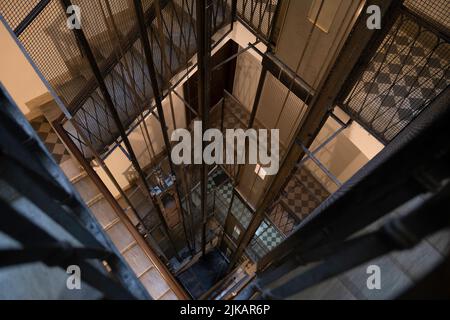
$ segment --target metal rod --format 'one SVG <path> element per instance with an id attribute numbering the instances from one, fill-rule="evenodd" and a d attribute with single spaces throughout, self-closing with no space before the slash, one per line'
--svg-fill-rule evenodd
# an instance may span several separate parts
<path id="1" fill-rule="evenodd" d="M 147 41 L 147 45 L 143 45 L 145 55 L 148 62 L 149 58 L 153 63 L 147 63 L 152 84 L 153 90 L 158 89 L 158 90 L 154 92 L 157 109 L 160 119 L 161 128 L 165 145 L 169 157 L 169 164 L 173 178 L 176 177 L 176 173 L 174 165 L 172 161 L 171 152 L 171 146 L 168 134 L 168 128 L 166 124 L 158 83 L 153 81 L 152 76 L 152 71 L 156 80 L 156 71 L 154 66 L 153 57 L 150 52 L 150 45 L 148 41 L 148 38 L 142 28 L 143 24 L 140 24 L 141 38 L 143 42 Z M 167 75 L 166 84 L 168 88 L 171 87 L 170 79 L 171 69 L 165 52 L 166 38 L 163 32 L 163 21 L 160 0 L 154 1 L 157 14 L 157 21 L 159 37 L 160 39 L 162 59 L 167 67 Z M 187 218 L 185 215 L 185 211 L 180 206 L 180 211 L 182 218 L 183 229 L 188 248 L 193 256 L 194 252 L 193 247 L 191 243 L 192 239 L 189 239 L 188 233 Z M 172 117 L 174 122 L 174 130 L 176 129 L 175 118 L 174 119 L 172 94 L 171 94 L 170 89 L 168 92 L 169 101 L 172 113 Z M 181 201 L 180 191 L 177 183 L 175 181 L 175 187 L 178 199 Z M 144 17 L 143 10 L 142 11 L 142 18 Z M 163 71 L 163 81 L 165 79 Z M 169 45 L 172 51 L 172 46 L 168 44 Z"/>
<path id="2" fill-rule="evenodd" d="M 177 92 L 176 91 L 175 87 L 174 89 L 171 89 L 171 92 L 175 94 L 183 103 L 191 112 L 197 116 L 198 116 L 198 114 L 196 110 L 192 108 L 188 102 Z"/>
<path id="3" fill-rule="evenodd" d="M 264 86 L 267 73 L 267 68 L 263 65 L 259 80 L 257 89 L 249 121 L 248 125 L 248 129 L 252 129 L 254 125 L 255 119 L 256 121 L 256 116 L 259 106 L 262 93 Z M 236 182 L 239 183 L 243 173 L 242 169 L 241 171 L 242 166 L 238 166 L 238 171 L 236 175 Z M 248 146 L 248 141 L 247 144 Z"/>
<path id="4" fill-rule="evenodd" d="M 204 1 L 200 0 L 196 0 L 196 26 L 198 35 L 197 40 L 198 54 L 197 52 L 198 62 L 198 99 L 202 125 L 202 136 L 209 123 L 210 87 L 211 73 L 210 61 L 211 51 L 210 37 L 212 0 L 208 0 Z M 202 225 L 201 243 L 203 257 L 206 253 L 206 239 L 207 209 L 207 187 L 208 177 L 207 166 L 204 162 L 202 156 L 201 167 L 201 203 Z M 203 140 L 202 153 L 206 145 Z"/>
<path id="5" fill-rule="evenodd" d="M 89 162 L 73 141 L 68 135 L 67 131 L 63 127 L 57 120 L 51 124 L 64 144 L 72 154 L 105 197 L 105 198 L 120 217 L 123 213 L 123 209 L 117 202 L 117 201 L 91 166 Z M 88 141 L 82 132 L 83 132 L 72 119 L 71 123 L 77 131 L 86 142 L 95 159 L 106 174 L 134 214 L 140 223 L 143 225 L 142 219 L 140 218 L 136 209 L 131 202 L 131 201 L 119 184 L 112 173 L 101 158 L 98 153 Z"/>
<path id="6" fill-rule="evenodd" d="M 265 82 L 266 77 L 267 73 L 267 70 L 263 65 L 262 70 L 260 76 L 256 93 L 250 117 L 248 127 L 249 129 L 253 128 L 256 117 L 257 112 L 260 104 L 260 101 Z"/>
<path id="7" fill-rule="evenodd" d="M 314 156 L 316 156 L 318 152 L 322 150 L 325 147 L 338 136 L 341 132 L 347 128 L 347 126 L 342 126 L 336 131 L 321 144 L 313 151 L 310 153 Z M 303 166 L 309 158 L 311 157 L 307 154 L 300 162 L 297 166 L 298 167 Z"/>
<path id="8" fill-rule="evenodd" d="M 89 43 L 83 30 L 74 28 L 73 31 L 77 39 L 85 54 L 103 97 L 106 106 L 109 110 L 117 127 L 130 157 L 130 159 L 137 172 L 142 183 L 149 197 L 152 201 L 159 216 L 162 221 L 163 226 L 171 243 L 174 248 L 176 257 L 178 254 L 173 240 L 169 232 L 169 229 L 166 221 L 159 207 L 151 193 L 150 188 L 146 179 L 143 171 L 139 164 L 138 160 L 135 154 L 122 123 L 119 115 L 115 107 L 110 94 L 107 88 L 96 60 Z M 66 9 L 72 5 L 71 0 L 61 0 Z M 66 12 L 68 16 L 70 15 Z"/>
<path id="9" fill-rule="evenodd" d="M 244 53 L 250 49 L 252 49 L 252 47 L 250 45 L 245 48 L 240 50 L 235 54 L 234 54 L 218 64 L 212 68 L 212 71 L 216 71 L 217 70 L 224 65 L 230 61 L 237 58 L 240 55 Z M 257 40 L 256 42 L 251 45 L 256 45 L 261 41 Z"/>
<path id="10" fill-rule="evenodd" d="M 138 21 L 140 36 L 144 53 L 146 59 L 155 101 L 157 110 L 160 120 L 159 122 L 161 127 L 164 142 L 169 158 L 169 164 L 172 176 L 176 178 L 174 166 L 171 157 L 171 146 L 168 134 L 164 112 L 161 99 L 161 95 L 158 83 L 155 67 L 147 34 L 144 17 L 143 9 L 140 1 L 134 0 L 134 6 Z M 189 250 L 193 251 L 190 242 L 187 238 L 187 232 L 185 223 L 186 221 L 183 210 L 180 207 L 183 222 L 182 222 Z M 177 196 L 181 201 L 181 199 L 177 184 L 176 187 Z M 160 6 L 156 3 L 157 9 L 156 9 L 159 13 Z"/>
<path id="11" fill-rule="evenodd" d="M 296 139 L 296 143 L 302 148 L 305 153 L 309 158 L 311 160 L 339 187 L 343 185 L 342 184 L 326 167 L 316 158 L 312 152 L 307 149 L 302 143 L 297 140 Z"/>
<path id="12" fill-rule="evenodd" d="M 18 38 L 26 29 L 34 20 L 46 7 L 50 2 L 50 0 L 41 0 L 30 12 L 19 24 L 14 30 L 14 33 Z"/>

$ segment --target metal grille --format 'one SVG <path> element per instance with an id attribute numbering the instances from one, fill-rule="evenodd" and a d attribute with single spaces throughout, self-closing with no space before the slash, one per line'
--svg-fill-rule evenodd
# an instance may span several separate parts
<path id="1" fill-rule="evenodd" d="M 430 20 L 441 25 L 450 30 L 450 14 L 449 16 L 450 8 L 450 2 L 447 0 L 406 0 L 404 3 L 406 7 L 407 7 L 418 14 L 422 16 L 426 16 Z"/>
<path id="2" fill-rule="evenodd" d="M 266 40 L 269 40 L 270 34 L 274 26 L 273 25 L 275 13 L 279 2 L 278 0 L 237 0 L 237 11 L 240 18 L 251 28 L 259 35 Z"/>
<path id="3" fill-rule="evenodd" d="M 382 142 L 387 143 L 397 136 L 400 132 L 450 84 L 449 70 L 450 56 L 450 46 L 448 42 L 437 35 L 406 12 L 402 12 L 368 64 L 361 67 L 357 73 L 355 84 L 346 97 L 340 104 L 349 114 Z"/>
<path id="4" fill-rule="evenodd" d="M 279 245 L 286 237 L 272 224 L 270 220 L 264 219 L 260 226 L 256 232 L 254 237 L 251 241 L 247 249 L 247 253 L 256 261 L 260 259 L 273 249 Z"/>
<path id="5" fill-rule="evenodd" d="M 74 72 L 74 64 L 69 62 L 80 61 L 75 65 L 82 66 L 82 61 L 81 54 L 74 36 L 66 26 L 66 18 L 65 13 L 59 1 L 52 0 L 45 8 L 30 24 L 19 37 L 19 39 L 32 59 L 44 76 L 50 83 L 56 92 L 66 103 L 70 103 L 77 95 L 85 84 L 86 78 L 81 76 L 76 76 Z M 85 70 L 85 76 L 90 76 L 89 70 Z"/>
<path id="6" fill-rule="evenodd" d="M 19 39 L 37 66 L 69 109 L 83 134 L 98 153 L 103 154 L 118 137 L 119 133 L 104 103 L 104 98 L 97 89 L 97 83 L 72 31 L 67 27 L 65 10 L 58 0 L 51 0 L 48 4 L 21 34 Z M 85 34 L 100 68 L 111 96 L 125 129 L 131 125 L 148 105 L 153 97 L 153 93 L 144 55 L 140 42 L 134 9 L 127 0 L 114 0 L 107 2 L 95 2 L 84 0 L 74 0 L 73 4 L 80 6 L 83 15 L 81 23 Z M 152 51 L 160 87 L 166 89 L 170 79 L 179 72 L 188 69 L 189 61 L 196 52 L 195 0 L 176 0 L 167 2 L 161 13 L 162 21 L 159 25 L 154 9 L 152 17 L 150 11 L 152 1 L 144 1 L 148 23 L 148 35 Z M 212 35 L 231 21 L 231 17 L 229 1 L 215 0 L 212 15 Z M 7 2 L 2 12 L 11 21 L 20 21 L 33 7 L 31 1 L 28 5 Z"/>
<path id="7" fill-rule="evenodd" d="M 14 31 L 18 26 L 39 2 L 41 0 L 2 0 L 0 3 L 0 13 L 5 19 L 8 24 Z"/>
<path id="8" fill-rule="evenodd" d="M 299 221 L 294 214 L 290 213 L 287 207 L 283 202 L 278 202 L 273 208 L 268 215 L 268 217 L 272 222 L 283 234 L 287 236 L 291 234 L 295 227 L 299 222 Z"/>

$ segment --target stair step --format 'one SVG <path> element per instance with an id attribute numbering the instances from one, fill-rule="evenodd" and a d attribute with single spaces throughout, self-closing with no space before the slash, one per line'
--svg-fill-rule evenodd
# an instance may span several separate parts
<path id="1" fill-rule="evenodd" d="M 70 179 L 70 182 L 73 184 L 75 184 L 83 179 L 83 178 L 87 177 L 87 173 L 84 171 L 81 172 L 77 175 Z"/>
<path id="2" fill-rule="evenodd" d="M 116 218 L 104 227 L 104 231 L 108 231 L 109 230 L 118 223 L 120 222 L 120 219 L 118 218 Z"/>
<path id="3" fill-rule="evenodd" d="M 87 206 L 90 208 L 91 207 L 98 202 L 103 199 L 104 199 L 104 198 L 103 194 L 99 193 L 96 195 L 87 202 Z"/>
<path id="4" fill-rule="evenodd" d="M 104 228 L 109 225 L 118 218 L 118 217 L 112 206 L 107 202 L 105 198 L 103 198 L 91 205 L 90 208 L 96 218 L 102 226 Z"/>
<path id="5" fill-rule="evenodd" d="M 96 198 L 99 194 L 100 192 L 99 190 L 92 180 L 86 175 L 82 176 L 79 174 L 76 178 L 76 183 L 72 183 L 77 190 L 81 197 L 88 205 L 89 206 L 91 206 L 91 201 Z"/>
<path id="6" fill-rule="evenodd" d="M 135 239 L 130 232 L 121 221 L 118 220 L 117 222 L 110 226 L 109 227 L 106 231 L 107 233 L 114 243 L 119 251 L 121 252 L 128 248 L 131 244 L 136 242 Z"/>

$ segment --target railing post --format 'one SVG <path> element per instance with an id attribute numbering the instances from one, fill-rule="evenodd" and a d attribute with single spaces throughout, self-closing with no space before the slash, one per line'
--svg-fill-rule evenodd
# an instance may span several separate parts
<path id="1" fill-rule="evenodd" d="M 119 131 L 120 135 L 130 157 L 130 159 L 137 172 L 142 183 L 149 197 L 152 201 L 167 235 L 175 251 L 175 254 L 179 259 L 177 250 L 166 221 L 159 207 L 151 193 L 149 184 L 147 182 L 145 174 L 140 166 L 137 158 L 121 121 L 110 94 L 107 88 L 96 60 L 89 43 L 82 29 L 73 28 L 73 31 L 77 39 L 85 54 L 93 74 L 95 78 L 104 99 L 105 104 L 112 116 L 115 124 Z M 72 5 L 71 0 L 61 0 L 63 5 L 66 9 Z M 71 15 L 66 11 L 68 17 Z"/>

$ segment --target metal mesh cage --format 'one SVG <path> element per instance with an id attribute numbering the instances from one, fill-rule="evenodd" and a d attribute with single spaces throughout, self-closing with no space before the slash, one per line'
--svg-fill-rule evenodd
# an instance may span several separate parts
<path id="1" fill-rule="evenodd" d="M 65 11 L 59 1 L 52 0 L 21 34 L 19 38 L 25 49 L 44 76 L 50 83 L 58 95 L 69 105 L 85 85 L 86 79 L 92 76 L 90 70 L 86 68 L 87 63 L 85 63 L 80 49 L 74 35 L 67 26 L 67 20 Z"/>
<path id="2" fill-rule="evenodd" d="M 5 19 L 8 24 L 14 31 L 19 25 L 32 10 L 41 0 L 2 0 L 0 3 L 0 13 Z"/>
<path id="3" fill-rule="evenodd" d="M 266 218 L 261 224 L 257 230 L 246 251 L 249 256 L 256 261 L 258 261 L 264 256 L 281 243 L 286 237 L 273 225 L 271 221 Z"/>
<path id="4" fill-rule="evenodd" d="M 273 27 L 273 23 L 275 14 L 279 1 L 277 0 L 237 0 L 237 10 L 238 14 L 243 21 L 265 39 L 268 40 Z"/>
<path id="5" fill-rule="evenodd" d="M 449 16 L 450 8 L 450 2 L 447 0 L 407 0 L 404 2 L 406 7 L 422 16 L 426 16 L 430 20 L 441 25 L 450 30 L 450 14 Z"/>
<path id="6" fill-rule="evenodd" d="M 368 64 L 361 67 L 356 74 L 355 84 L 341 104 L 347 112 L 380 140 L 385 143 L 390 142 L 401 131 L 450 84 L 449 70 L 450 56 L 450 44 L 407 13 L 402 13 L 381 44 Z"/>

